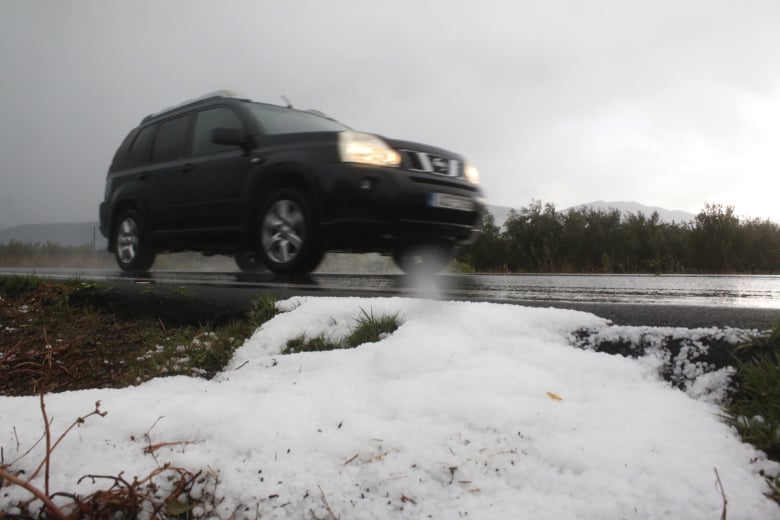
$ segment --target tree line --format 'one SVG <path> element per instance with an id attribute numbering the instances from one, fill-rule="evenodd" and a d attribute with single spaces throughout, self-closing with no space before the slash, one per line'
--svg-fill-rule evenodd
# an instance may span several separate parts
<path id="1" fill-rule="evenodd" d="M 559 212 L 553 204 L 533 200 L 529 206 L 511 211 L 502 226 L 497 225 L 494 216 L 488 212 L 483 222 L 483 234 L 476 243 L 460 250 L 456 259 L 468 269 L 478 272 L 605 273 L 780 273 L 780 226 L 768 220 L 737 218 L 733 206 L 707 203 L 691 222 L 662 223 L 656 211 L 649 217 L 642 213 L 624 213 L 616 209 L 605 210 L 582 207 Z"/>

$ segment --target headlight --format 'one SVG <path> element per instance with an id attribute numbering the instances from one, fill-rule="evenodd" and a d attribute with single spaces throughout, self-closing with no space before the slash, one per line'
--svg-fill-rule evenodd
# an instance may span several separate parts
<path id="1" fill-rule="evenodd" d="M 467 180 L 473 184 L 479 184 L 480 181 L 478 169 L 472 163 L 467 163 L 465 169 L 465 176 Z"/>
<path id="2" fill-rule="evenodd" d="M 342 162 L 350 162 L 380 166 L 391 166 L 395 167 L 400 165 L 401 159 L 400 154 L 392 148 L 380 138 L 371 134 L 348 131 L 340 132 L 338 142 L 340 157 Z"/>

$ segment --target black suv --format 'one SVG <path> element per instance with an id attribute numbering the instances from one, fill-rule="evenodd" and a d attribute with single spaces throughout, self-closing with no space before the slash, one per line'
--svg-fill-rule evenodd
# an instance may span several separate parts
<path id="1" fill-rule="evenodd" d="M 108 171 L 104 200 L 100 205 L 100 228 L 123 271 L 148 271 L 157 253 L 189 250 L 234 256 L 241 270 L 252 271 L 265 267 L 278 274 L 305 274 L 316 268 L 326 251 L 391 253 L 401 269 L 438 271 L 448 262 L 457 246 L 471 243 L 479 236 L 484 204 L 476 170 L 459 155 L 438 148 L 355 131 L 320 112 L 298 110 L 215 93 L 148 116 L 122 142 Z"/>

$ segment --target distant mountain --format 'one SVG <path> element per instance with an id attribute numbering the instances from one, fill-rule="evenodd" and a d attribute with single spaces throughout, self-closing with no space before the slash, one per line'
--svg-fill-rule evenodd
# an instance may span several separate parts
<path id="1" fill-rule="evenodd" d="M 607 211 L 611 209 L 616 209 L 625 214 L 633 213 L 634 214 L 642 213 L 649 218 L 653 212 L 657 212 L 661 221 L 667 223 L 682 223 L 689 222 L 695 219 L 695 214 L 679 210 L 670 210 L 663 208 L 646 206 L 637 202 L 629 201 L 617 201 L 611 202 L 599 201 L 595 201 L 572 207 L 571 209 L 576 209 L 585 207 L 597 210 L 602 210 Z"/>
<path id="2" fill-rule="evenodd" d="M 99 232 L 97 222 L 78 223 L 32 224 L 14 226 L 0 231 L 0 244 L 6 244 L 13 240 L 25 243 L 45 243 L 49 242 L 61 245 L 74 245 L 91 244 L 94 238 L 96 248 L 105 248 L 106 241 Z"/>
<path id="3" fill-rule="evenodd" d="M 669 210 L 664 208 L 647 206 L 636 202 L 617 201 L 613 202 L 597 201 L 587 203 L 560 210 L 560 212 L 565 213 L 571 209 L 590 208 L 597 211 L 602 210 L 607 211 L 611 209 L 616 209 L 625 215 L 631 213 L 635 214 L 642 213 L 650 217 L 654 211 L 658 213 L 661 221 L 667 223 L 682 223 L 691 221 L 695 219 L 696 215 L 688 212 L 677 210 Z M 503 206 L 489 205 L 488 209 L 495 219 L 495 222 L 500 228 L 506 220 L 509 213 L 513 208 Z M 520 207 L 513 209 L 518 210 Z"/>

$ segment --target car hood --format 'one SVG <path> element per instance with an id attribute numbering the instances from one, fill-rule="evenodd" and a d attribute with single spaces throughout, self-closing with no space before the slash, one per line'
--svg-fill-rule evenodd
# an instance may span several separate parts
<path id="1" fill-rule="evenodd" d="M 445 149 L 429 145 L 404 140 L 382 137 L 389 145 L 395 149 L 399 149 L 410 150 L 429 153 L 442 156 L 460 160 L 461 161 L 465 160 L 461 155 Z"/>

